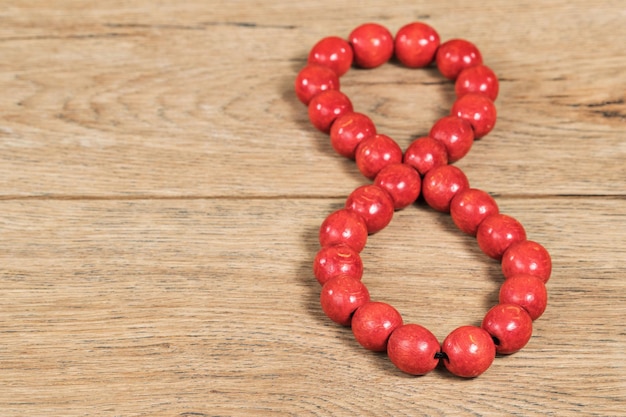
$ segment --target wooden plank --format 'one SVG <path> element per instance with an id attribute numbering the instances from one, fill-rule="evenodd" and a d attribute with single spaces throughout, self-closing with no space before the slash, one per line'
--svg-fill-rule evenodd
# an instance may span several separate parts
<path id="1" fill-rule="evenodd" d="M 316 415 L 373 414 L 413 415 L 487 414 L 564 415 L 580 411 L 586 415 L 617 415 L 623 403 L 625 363 L 623 323 L 625 248 L 623 244 L 626 207 L 622 199 L 589 200 L 573 198 L 499 199 L 502 210 L 521 219 L 530 237 L 544 244 L 552 253 L 554 264 L 548 311 L 535 322 L 534 337 L 520 353 L 498 359 L 484 375 L 472 381 L 455 379 L 442 369 L 419 379 L 399 373 L 384 355 L 368 353 L 355 342 L 349 330 L 332 324 L 322 313 L 317 300 L 319 288 L 309 268 L 317 248 L 316 228 L 341 200 L 311 199 L 72 201 L 5 201 L 0 204 L 0 223 L 4 232 L 0 245 L 2 294 L 0 301 L 1 364 L 0 408 L 4 415 Z M 456 231 L 448 216 L 423 207 L 412 207 L 397 213 L 392 224 L 372 238 L 362 254 L 366 270 L 364 281 L 375 299 L 390 302 L 402 313 L 406 322 L 418 322 L 430 328 L 441 341 L 455 326 L 478 323 L 496 297 L 500 279 L 499 265 L 480 253 L 473 239 Z"/>
<path id="2" fill-rule="evenodd" d="M 623 195 L 626 188 L 624 163 L 624 58 L 621 42 L 606 42 L 607 32 L 617 39 L 626 37 L 619 1 L 595 2 L 591 11 L 586 3 L 555 1 L 536 7 L 499 1 L 486 13 L 483 7 L 459 11 L 443 2 L 427 6 L 396 1 L 373 7 L 358 21 L 339 19 L 355 6 L 350 2 L 329 6 L 277 1 L 265 8 L 246 7 L 226 1 L 213 8 L 200 1 L 189 1 L 182 7 L 166 3 L 157 8 L 140 2 L 131 7 L 119 2 L 94 3 L 89 7 L 68 2 L 52 6 L 45 2 L 16 3 L 6 12 L 0 32 L 3 60 L 0 69 L 2 120 L 0 124 L 0 191 L 5 198 L 29 196 L 273 196 L 288 195 L 343 196 L 363 181 L 353 164 L 334 155 L 326 137 L 314 131 L 306 119 L 306 111 L 292 94 L 292 83 L 310 47 L 322 36 L 335 33 L 344 36 L 363 19 L 378 20 L 395 31 L 411 17 L 426 20 L 439 30 L 443 39 L 466 37 L 480 46 L 486 61 L 502 78 L 498 125 L 460 164 L 476 185 L 497 194 Z M 382 131 L 392 136 L 405 148 L 415 137 L 426 133 L 434 121 L 449 110 L 453 97 L 452 87 L 433 71 L 409 71 L 389 65 L 374 71 L 351 71 L 342 82 L 358 110 L 370 114 Z"/>

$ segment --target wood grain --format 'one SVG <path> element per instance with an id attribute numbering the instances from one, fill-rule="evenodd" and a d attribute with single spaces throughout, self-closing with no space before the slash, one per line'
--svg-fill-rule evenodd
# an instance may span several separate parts
<path id="1" fill-rule="evenodd" d="M 173 416 L 484 415 L 620 416 L 626 408 L 626 335 L 624 331 L 626 251 L 626 75 L 626 12 L 620 1 L 453 2 L 210 1 L 28 1 L 0 1 L 0 411 L 1 416 Z M 458 380 L 441 368 L 419 379 L 399 373 L 384 355 L 368 353 L 355 342 L 349 329 L 331 324 L 318 305 L 319 287 L 311 272 L 319 224 L 363 179 L 353 163 L 334 155 L 327 137 L 313 130 L 291 88 L 310 47 L 324 35 L 344 36 L 364 21 L 378 21 L 394 31 L 414 19 L 435 26 L 444 40 L 459 36 L 473 41 L 502 80 L 496 129 L 474 145 L 471 153 L 458 163 L 473 185 L 493 193 L 503 211 L 522 221 L 530 238 L 547 246 L 554 261 L 548 310 L 536 323 L 529 346 L 514 355 L 498 358 L 485 374 L 473 380 Z M 394 304 L 406 321 L 424 324 L 441 340 L 455 327 L 477 323 L 496 300 L 501 276 L 499 264 L 482 255 L 473 239 L 458 232 L 449 217 L 419 204 L 397 213 L 389 227 L 372 237 L 362 255 L 366 270 L 364 280 L 374 298 Z M 454 89 L 433 70 L 410 71 L 391 64 L 372 71 L 352 70 L 340 82 L 358 110 L 371 115 L 379 128 L 405 147 L 451 107 Z"/>
<path id="2" fill-rule="evenodd" d="M 2 90 L 3 125 L 2 162 L 3 194 L 10 196 L 39 195 L 165 195 L 227 196 L 233 193 L 248 195 L 344 195 L 363 181 L 351 164 L 333 155 L 325 137 L 309 128 L 305 111 L 292 93 L 293 78 L 311 45 L 324 34 L 346 32 L 364 17 L 337 26 L 325 16 L 350 14 L 348 6 L 316 7 L 307 11 L 316 22 L 327 22 L 325 27 L 306 24 L 298 7 L 276 4 L 271 13 L 249 16 L 230 2 L 208 9 L 203 2 L 189 2 L 188 6 L 157 8 L 146 16 L 123 7 L 95 5 L 85 19 L 82 9 L 49 10 L 40 5 L 35 10 L 14 8 L 15 22 L 0 33 L 4 60 Z M 607 4 L 591 13 L 557 1 L 553 7 L 508 11 L 518 17 L 496 23 L 503 15 L 491 17 L 481 9 L 449 15 L 443 3 L 428 16 L 443 38 L 464 36 L 480 45 L 486 60 L 503 79 L 497 129 L 458 165 L 471 170 L 473 180 L 493 193 L 504 193 L 522 173 L 527 188 L 543 194 L 623 194 L 626 150 L 622 138 L 624 122 L 624 90 L 620 82 L 624 62 L 621 42 L 602 42 L 602 49 L 581 41 L 577 28 L 586 27 L 586 39 L 604 37 L 609 26 L 617 40 L 626 36 L 619 14 Z M 344 78 L 345 89 L 359 110 L 371 115 L 379 126 L 406 147 L 414 137 L 426 133 L 433 121 L 449 110 L 453 95 L 452 84 L 428 85 L 443 80 L 432 71 L 408 71 L 390 65 L 373 72 L 355 71 Z M 373 9 L 370 16 L 396 29 L 408 19 L 401 3 L 395 3 L 382 17 Z M 338 165 L 349 173 L 338 190 L 335 177 L 324 174 Z M 232 172 L 255 172 L 249 177 L 229 176 L 228 181 L 218 179 Z M 589 180 L 589 173 L 603 172 L 602 181 Z M 25 175 L 22 167 L 27 164 L 40 175 Z M 570 38 L 574 48 L 557 41 Z M 531 28 L 511 30 L 510 25 Z M 241 13 L 234 22 L 233 12 Z"/>

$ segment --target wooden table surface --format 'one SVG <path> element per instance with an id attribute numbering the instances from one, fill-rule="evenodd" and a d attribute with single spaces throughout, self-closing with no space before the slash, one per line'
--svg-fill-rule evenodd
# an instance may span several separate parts
<path id="1" fill-rule="evenodd" d="M 283 416 L 626 415 L 626 168 L 626 7 L 621 0 L 559 0 L 518 2 L 402 1 L 139 1 L 0 0 L 0 416 Z M 305 107 L 294 97 L 293 82 L 313 43 L 327 35 L 346 37 L 355 26 L 370 21 L 382 23 L 394 33 L 404 24 L 420 20 L 435 27 L 443 40 L 460 37 L 474 42 L 501 80 L 497 127 L 458 163 L 474 186 L 491 192 L 503 212 L 521 220 L 530 238 L 546 246 L 554 259 L 547 312 L 534 323 L 533 336 L 523 351 L 497 359 L 487 372 L 476 379 L 458 379 L 442 368 L 420 378 L 400 373 L 385 355 L 364 350 L 348 329 L 331 323 L 319 307 L 319 286 L 312 274 L 319 225 L 356 187 L 367 183 L 353 162 L 334 154 L 327 136 L 310 127 Z M 441 340 L 457 326 L 478 323 L 494 302 L 502 279 L 499 264 L 481 253 L 473 238 L 458 231 L 449 217 L 418 204 L 397 213 L 389 227 L 370 238 L 363 254 L 365 281 L 374 299 L 393 304 L 408 322 L 425 325 Z M 409 70 L 390 64 L 374 70 L 351 70 L 340 82 L 358 110 L 371 116 L 380 131 L 394 138 L 404 148 L 450 110 L 454 88 L 434 70 Z"/>

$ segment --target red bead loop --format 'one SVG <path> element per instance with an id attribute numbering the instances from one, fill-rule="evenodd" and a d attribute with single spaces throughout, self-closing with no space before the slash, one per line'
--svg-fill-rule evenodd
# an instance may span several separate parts
<path id="1" fill-rule="evenodd" d="M 391 361 L 402 371 L 414 375 L 422 375 L 432 371 L 440 361 L 452 374 L 467 378 L 477 377 L 488 369 L 497 354 L 510 354 L 524 347 L 532 337 L 532 322 L 545 312 L 548 297 L 545 284 L 551 276 L 552 264 L 550 256 L 543 246 L 527 239 L 523 226 L 516 219 L 500 213 L 497 203 L 487 192 L 469 187 L 469 181 L 461 169 L 451 165 L 469 152 L 475 140 L 483 137 L 494 129 L 497 115 L 494 103 L 499 91 L 499 81 L 492 69 L 483 64 L 481 53 L 473 43 L 456 38 L 441 44 L 438 33 L 426 23 L 414 22 L 401 27 L 394 38 L 386 27 L 369 22 L 354 29 L 346 40 L 332 36 L 320 40 L 310 51 L 306 65 L 296 77 L 295 89 L 298 100 L 308 105 L 309 119 L 318 130 L 329 133 L 332 147 L 338 154 L 354 160 L 361 173 L 374 183 L 358 187 L 347 197 L 344 208 L 331 213 L 323 222 L 319 231 L 320 248 L 313 263 L 314 276 L 322 286 L 320 301 L 323 312 L 334 322 L 351 327 L 357 342 L 370 351 L 386 351 Z M 499 303 L 491 308 L 483 318 L 481 326 L 461 326 L 450 333 L 441 345 L 430 331 L 417 324 L 404 324 L 400 313 L 389 304 L 371 301 L 369 292 L 362 281 L 363 266 L 360 254 L 370 234 L 383 230 L 392 219 L 394 212 L 413 204 L 421 194 L 429 206 L 440 212 L 449 212 L 453 221 L 461 231 L 475 237 L 480 249 L 490 257 L 501 261 L 504 280 L 499 293 Z M 364 68 L 374 68 L 387 62 L 394 54 L 399 63 L 410 68 L 425 67 L 434 62 L 443 77 L 453 80 L 456 96 L 450 114 L 435 121 L 427 136 L 416 138 L 404 152 L 393 139 L 377 131 L 375 124 L 368 116 L 354 111 L 349 98 L 340 92 L 339 77 L 346 73 L 352 64 Z"/>

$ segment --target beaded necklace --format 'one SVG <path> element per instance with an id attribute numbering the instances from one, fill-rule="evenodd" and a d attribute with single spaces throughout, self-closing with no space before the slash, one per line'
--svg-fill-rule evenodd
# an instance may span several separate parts
<path id="1" fill-rule="evenodd" d="M 320 298 L 322 310 L 332 321 L 351 328 L 358 343 L 368 350 L 385 351 L 394 365 L 408 374 L 421 375 L 431 372 L 441 361 L 452 374 L 462 377 L 476 377 L 488 369 L 497 354 L 507 355 L 522 349 L 531 338 L 533 321 L 542 315 L 547 305 L 546 283 L 551 275 L 551 258 L 546 249 L 538 243 L 527 239 L 525 229 L 516 219 L 500 212 L 496 201 L 485 191 L 470 187 L 469 182 L 462 170 L 451 164 L 467 154 L 474 141 L 488 134 L 496 124 L 496 109 L 494 103 L 500 87 L 493 70 L 483 64 L 481 53 L 475 45 L 463 39 L 453 39 L 441 44 L 439 34 L 427 24 L 414 22 L 401 28 L 394 38 L 387 28 L 375 23 L 366 23 L 354 29 L 346 40 L 335 36 L 323 38 L 309 52 L 307 65 L 296 76 L 295 91 L 298 99 L 307 106 L 310 122 L 319 130 L 329 134 L 332 147 L 336 152 L 355 161 L 360 172 L 374 182 L 358 187 L 348 196 L 344 207 L 328 215 L 319 229 L 320 248 L 313 263 L 314 276 L 322 286 Z M 462 326 L 452 331 L 441 344 L 429 330 L 418 324 L 404 324 L 400 312 L 387 303 L 371 300 L 369 292 L 362 281 L 363 265 L 360 255 L 369 237 L 389 225 L 394 213 L 414 203 L 420 195 L 431 208 L 441 212 L 449 212 L 456 226 L 463 232 L 476 237 L 480 249 L 491 258 L 500 260 L 504 278 L 499 294 L 499 302 L 486 313 L 480 326 Z M 340 79 L 353 65 L 363 68 L 375 68 L 387 62 L 393 56 L 407 68 L 422 68 L 434 63 L 444 77 L 454 82 L 456 98 L 449 115 L 436 121 L 427 136 L 415 139 L 405 151 L 389 136 L 379 133 L 369 116 L 354 111 L 350 99 L 340 91 Z"/>

